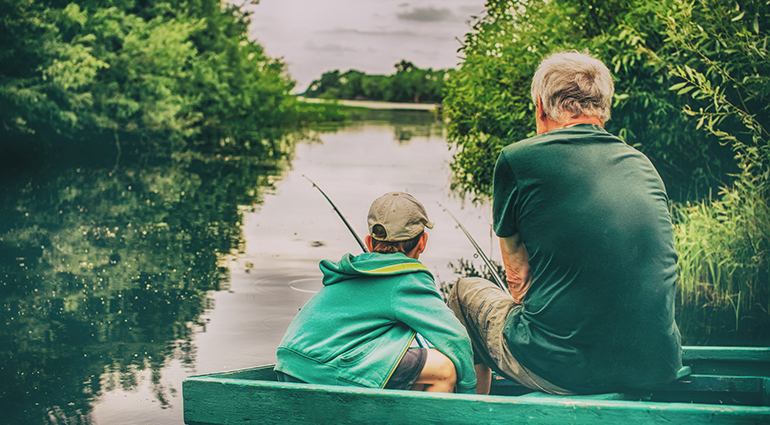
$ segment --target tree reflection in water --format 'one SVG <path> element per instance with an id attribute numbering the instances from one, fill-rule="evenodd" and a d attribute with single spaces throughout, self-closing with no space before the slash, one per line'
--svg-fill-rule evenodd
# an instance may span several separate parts
<path id="1" fill-rule="evenodd" d="M 239 250 L 243 244 L 239 206 L 257 204 L 276 176 L 282 172 L 291 143 L 284 142 L 268 156 L 235 156 L 182 152 L 158 156 L 123 152 L 116 167 L 116 152 L 85 151 L 46 163 L 4 165 L 6 172 L 0 191 L 0 314 L 4 325 L 0 331 L 0 404 L 3 408 L 3 420 L 12 423 L 89 423 L 95 397 L 116 388 L 135 389 L 141 373 L 149 369 L 153 391 L 161 407 L 167 406 L 176 389 L 163 387 L 160 370 L 173 359 L 191 368 L 197 355 L 190 339 L 195 330 L 206 325 L 199 319 L 208 306 L 207 291 L 223 289 L 228 273 L 219 256 Z M 151 153 L 153 146 L 141 146 Z"/>

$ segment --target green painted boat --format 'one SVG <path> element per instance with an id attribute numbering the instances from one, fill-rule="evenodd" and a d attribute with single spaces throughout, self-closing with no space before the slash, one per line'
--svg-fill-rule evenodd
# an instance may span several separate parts
<path id="1" fill-rule="evenodd" d="M 678 424 L 770 424 L 770 348 L 732 347 L 684 347 L 681 377 L 668 385 L 654 390 L 574 396 L 557 396 L 529 390 L 515 383 L 496 376 L 489 396 L 453 394 L 445 394 L 278 382 L 271 365 L 235 371 L 188 377 L 183 383 L 184 418 L 187 425 L 220 424 L 440 424 Z"/>

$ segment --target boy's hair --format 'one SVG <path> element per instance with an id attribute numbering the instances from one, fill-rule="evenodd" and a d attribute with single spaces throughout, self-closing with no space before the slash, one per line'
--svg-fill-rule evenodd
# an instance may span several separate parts
<path id="1" fill-rule="evenodd" d="M 380 253 L 402 253 L 406 254 L 412 251 L 417 245 L 424 231 L 415 237 L 402 241 L 390 242 L 377 239 L 385 238 L 386 234 L 385 228 L 381 225 L 377 224 L 373 226 L 372 233 L 372 251 Z"/>

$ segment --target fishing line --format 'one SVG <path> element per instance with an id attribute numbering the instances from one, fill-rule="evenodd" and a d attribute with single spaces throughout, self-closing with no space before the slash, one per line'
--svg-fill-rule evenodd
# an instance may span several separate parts
<path id="1" fill-rule="evenodd" d="M 438 202 L 437 203 L 443 210 L 449 214 L 471 243 L 476 250 L 478 256 L 482 258 L 493 278 L 495 284 L 501 289 L 510 295 L 510 291 L 507 285 L 502 280 L 496 271 L 496 269 L 480 247 L 476 242 L 471 235 L 455 216 L 446 208 Z"/>
<path id="2" fill-rule="evenodd" d="M 369 252 L 366 246 L 360 238 L 344 216 L 328 196 L 324 192 L 320 187 L 307 176 L 303 175 L 303 177 L 310 181 L 315 188 L 322 194 L 331 205 L 335 211 L 342 220 L 348 229 L 352 234 L 364 252 Z M 430 348 L 427 341 L 423 336 L 418 333 L 415 333 L 415 338 L 420 348 Z"/>

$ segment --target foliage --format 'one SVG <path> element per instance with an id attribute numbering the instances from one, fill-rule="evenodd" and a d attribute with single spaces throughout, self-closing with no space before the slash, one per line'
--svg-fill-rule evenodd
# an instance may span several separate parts
<path id="1" fill-rule="evenodd" d="M 673 74 L 683 80 L 669 88 L 682 96 L 689 95 L 692 99 L 700 101 L 695 107 L 685 105 L 685 113 L 697 120 L 697 128 L 703 128 L 729 145 L 737 152 L 743 172 L 756 176 L 767 172 L 770 167 L 770 52 L 768 42 L 770 35 L 770 26 L 766 0 L 747 0 L 736 2 L 707 0 L 691 3 L 678 0 L 669 12 L 666 20 L 669 38 L 689 59 L 683 63 L 671 63 L 669 68 Z"/>
<path id="2" fill-rule="evenodd" d="M 770 173 L 770 51 L 767 44 L 770 33 L 766 1 L 727 2 L 712 0 L 702 0 L 696 3 L 677 1 L 667 16 L 668 34 L 671 41 L 690 59 L 685 63 L 670 66 L 672 73 L 684 80 L 669 88 L 682 96 L 700 101 L 698 109 L 687 106 L 685 112 L 702 128 L 734 148 L 740 171 L 734 184 L 721 190 L 721 199 L 676 208 L 678 221 L 675 231 L 680 259 L 680 287 L 684 298 L 694 298 L 699 305 L 705 302 L 734 311 L 736 331 L 741 324 L 739 316 L 752 311 L 770 312 Z"/>
<path id="3" fill-rule="evenodd" d="M 676 205 L 675 210 L 675 237 L 677 250 L 680 255 L 679 266 L 679 288 L 682 294 L 682 300 L 702 306 L 706 304 L 735 311 L 735 329 L 739 326 L 739 314 L 756 309 L 763 311 L 766 315 L 770 310 L 770 199 L 767 190 L 759 190 L 755 187 L 744 187 L 737 190 L 724 190 L 721 199 L 690 205 Z M 740 186 L 754 185 L 750 182 L 741 182 Z"/>
<path id="4" fill-rule="evenodd" d="M 491 191 L 492 173 L 494 162 L 501 149 L 511 141 L 522 139 L 535 132 L 531 121 L 532 109 L 527 86 L 533 70 L 542 56 L 556 46 L 566 42 L 574 31 L 562 16 L 564 10 L 549 7 L 544 2 L 537 0 L 525 4 L 521 2 L 487 1 L 487 15 L 476 22 L 471 33 L 467 34 L 461 52 L 465 57 L 460 69 L 449 79 L 443 108 L 450 119 L 447 127 L 449 142 L 459 148 L 452 165 L 456 187 L 480 196 L 488 195 Z M 554 39 L 540 36 L 533 24 L 542 23 L 543 29 L 552 28 L 550 34 Z"/>
<path id="5" fill-rule="evenodd" d="M 450 142 L 459 149 L 452 166 L 455 176 L 455 187 L 484 198 L 490 193 L 493 164 L 500 150 L 507 144 L 534 135 L 534 107 L 529 95 L 531 78 L 537 65 L 546 55 L 559 50 L 586 50 L 603 60 L 616 76 L 616 93 L 612 119 L 606 128 L 652 157 L 673 195 L 703 195 L 707 188 L 723 183 L 727 172 L 735 170 L 729 149 L 695 132 L 695 123 L 682 114 L 683 101 L 673 92 L 668 91 L 674 77 L 667 72 L 666 61 L 677 52 L 667 41 L 660 14 L 668 7 L 666 0 L 651 3 L 639 0 L 616 0 L 608 2 L 593 2 L 589 0 L 526 1 L 522 0 L 489 0 L 487 14 L 476 22 L 471 33 L 467 34 L 461 52 L 465 57 L 461 67 L 448 81 L 444 105 L 449 117 L 448 132 Z"/>
<path id="6" fill-rule="evenodd" d="M 394 102 L 442 102 L 445 80 L 450 76 L 451 70 L 419 69 L 410 61 L 403 60 L 395 65 L 396 73 L 388 76 L 380 75 L 369 75 L 356 70 L 349 70 L 342 74 L 337 70 L 324 73 L 321 78 L 312 82 L 303 95 L 310 98 L 339 99 L 361 99 Z"/>
<path id="7" fill-rule="evenodd" d="M 75 136 L 86 130 L 110 130 L 147 135 L 199 135 L 202 140 L 254 147 L 263 144 L 264 129 L 295 124 L 299 118 L 295 100 L 288 95 L 293 85 L 281 61 L 267 57 L 259 44 L 247 39 L 249 17 L 234 5 L 215 0 L 193 0 L 176 4 L 158 0 L 109 2 L 87 0 L 77 3 L 54 1 L 42 3 L 31 0 L 0 0 L 0 11 L 5 18 L 0 25 L 0 119 L 5 148 L 12 140 L 48 139 L 53 134 Z"/>
<path id="8" fill-rule="evenodd" d="M 444 107 L 450 118 L 448 129 L 450 142 L 459 149 L 452 164 L 457 188 L 483 198 L 490 194 L 494 162 L 503 146 L 534 134 L 533 107 L 528 88 L 536 66 L 545 55 L 558 50 L 586 50 L 605 61 L 617 80 L 612 118 L 606 128 L 647 154 L 659 170 L 673 199 L 694 202 L 674 205 L 676 243 L 680 258 L 680 283 L 682 302 L 730 309 L 735 313 L 734 330 L 750 315 L 767 318 L 770 308 L 770 212 L 767 207 L 770 196 L 770 62 L 768 51 L 770 32 L 767 0 L 616 0 L 605 2 L 586 0 L 488 0 L 488 14 L 477 22 L 463 45 L 464 63 L 448 82 Z M 709 195 L 719 188 L 720 198 L 712 200 Z"/>

